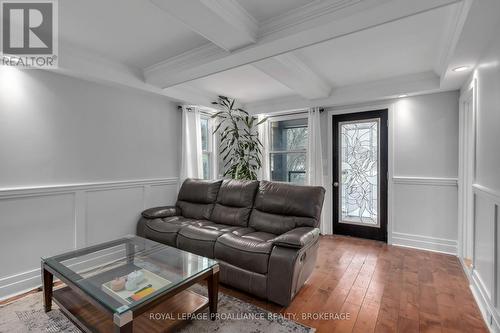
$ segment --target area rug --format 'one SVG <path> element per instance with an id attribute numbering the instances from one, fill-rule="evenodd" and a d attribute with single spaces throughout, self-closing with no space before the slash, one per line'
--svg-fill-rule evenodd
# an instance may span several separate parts
<path id="1" fill-rule="evenodd" d="M 229 333 L 237 332 L 246 333 L 313 333 L 315 329 L 282 317 L 223 293 L 219 293 L 219 300 L 218 309 L 221 318 L 214 321 L 199 319 L 191 321 L 179 331 L 185 333 L 197 333 L 206 332 Z M 54 303 L 53 310 L 48 313 L 43 312 L 42 293 L 34 293 L 26 296 L 4 306 L 0 307 L 0 332 L 17 333 L 57 333 L 61 332 L 68 333 L 80 333 L 80 330 L 73 325 L 62 313 Z M 193 286 L 197 293 L 205 294 L 206 287 Z"/>

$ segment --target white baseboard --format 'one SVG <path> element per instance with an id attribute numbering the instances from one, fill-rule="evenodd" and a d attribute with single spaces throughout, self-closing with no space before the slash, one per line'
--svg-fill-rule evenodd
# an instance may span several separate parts
<path id="1" fill-rule="evenodd" d="M 392 234 L 392 245 L 401 246 L 430 251 L 454 255 L 458 254 L 457 253 L 457 241 L 455 240 L 444 239 L 418 235 L 404 233 L 394 232 Z"/>
<path id="2" fill-rule="evenodd" d="M 41 286 L 41 280 L 40 269 L 36 269 L 28 271 L 22 273 L 10 276 L 0 279 L 0 300 L 7 299 L 14 296 L 31 290 Z"/>
<path id="3" fill-rule="evenodd" d="M 495 308 L 488 299 L 488 297 L 484 289 L 483 284 L 480 278 L 473 269 L 472 274 L 460 257 L 459 259 L 463 269 L 469 281 L 469 286 L 476 302 L 479 308 L 480 312 L 487 327 L 491 333 L 500 333 L 500 314 L 496 312 Z"/>

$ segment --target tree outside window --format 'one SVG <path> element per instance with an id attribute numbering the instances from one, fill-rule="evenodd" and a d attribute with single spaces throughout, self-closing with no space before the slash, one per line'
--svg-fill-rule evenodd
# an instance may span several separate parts
<path id="1" fill-rule="evenodd" d="M 308 141 L 308 129 L 307 118 L 301 118 L 297 119 L 293 119 L 273 121 L 270 122 L 270 131 L 271 143 L 270 156 L 271 180 L 303 184 L 306 182 L 307 149 Z"/>

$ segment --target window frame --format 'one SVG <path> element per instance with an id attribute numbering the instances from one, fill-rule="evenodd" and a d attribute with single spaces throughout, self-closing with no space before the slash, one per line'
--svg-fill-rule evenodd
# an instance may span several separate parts
<path id="1" fill-rule="evenodd" d="M 308 152 L 309 136 L 309 123 L 308 116 L 307 112 L 298 112 L 300 113 L 278 116 L 270 117 L 268 121 L 268 131 L 269 135 L 268 146 L 268 152 L 267 156 L 268 160 L 269 176 L 271 181 L 275 181 L 277 180 L 272 180 L 272 164 L 271 162 L 273 154 L 291 154 L 295 153 L 304 154 L 306 158 L 306 162 L 305 169 L 304 173 L 307 179 L 308 168 L 307 167 Z M 295 120 L 298 119 L 305 119 L 307 124 L 305 127 L 308 129 L 307 142 L 306 146 L 302 149 L 286 150 L 273 150 L 272 129 L 272 123 L 283 121 L 291 120 Z M 287 180 L 288 181 L 277 181 L 279 182 L 293 183 Z M 289 175 L 286 177 L 289 178 Z"/>

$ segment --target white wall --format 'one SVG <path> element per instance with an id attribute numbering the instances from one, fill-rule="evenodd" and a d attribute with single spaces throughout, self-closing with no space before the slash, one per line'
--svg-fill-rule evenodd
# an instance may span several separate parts
<path id="1" fill-rule="evenodd" d="M 475 162 L 476 168 L 472 191 L 474 199 L 473 231 L 473 267 L 471 277 L 472 289 L 484 316 L 486 321 L 494 332 L 500 332 L 500 247 L 498 243 L 500 236 L 499 218 L 500 194 L 500 35 L 496 34 L 484 54 L 468 83 L 462 89 L 463 96 L 473 86 L 477 86 L 476 97 L 476 142 L 475 146 L 476 156 Z"/>
<path id="2" fill-rule="evenodd" d="M 394 102 L 394 112 L 392 120 L 394 121 L 394 176 L 409 177 L 424 177 L 457 178 L 458 172 L 458 106 L 459 92 L 446 92 L 442 93 L 403 98 Z"/>
<path id="3" fill-rule="evenodd" d="M 389 135 L 390 147 L 389 167 L 392 178 L 389 182 L 389 218 L 388 239 L 390 243 L 455 254 L 457 247 L 457 189 L 458 157 L 458 92 L 454 91 L 405 98 L 345 107 L 329 108 L 324 116 L 325 127 L 331 131 L 331 115 L 340 113 L 356 111 L 367 111 L 383 107 L 389 108 Z M 331 167 L 325 173 L 328 190 L 326 205 L 328 219 L 331 221 L 331 181 L 330 177 Z M 328 137 L 324 135 L 324 142 L 328 142 Z M 324 154 L 329 154 L 328 147 Z"/>
<path id="4" fill-rule="evenodd" d="M 0 67 L 0 254 L 0 298 L 39 285 L 40 256 L 46 256 L 133 233 L 140 211 L 147 207 L 172 203 L 175 199 L 179 169 L 180 114 L 174 104 L 161 96 L 79 80 L 40 70 L 25 70 Z"/>
<path id="5" fill-rule="evenodd" d="M 403 98 L 394 102 L 392 119 L 393 137 L 393 161 L 392 212 L 392 243 L 456 254 L 458 237 L 457 220 L 458 189 L 457 185 L 458 169 L 458 122 L 459 108 L 458 103 L 459 95 L 457 91 Z"/>
<path id="6" fill-rule="evenodd" d="M 0 150 L 2 162 L 0 166 L 0 187 L 10 187 L 103 181 L 126 179 L 170 177 L 178 175 L 178 139 L 180 135 L 180 114 L 173 103 L 159 96 L 102 85 L 38 70 L 21 70 L 3 67 L 0 71 Z"/>

